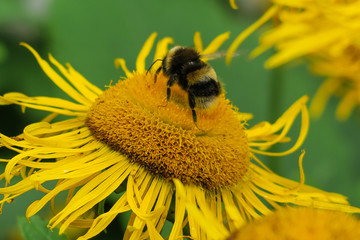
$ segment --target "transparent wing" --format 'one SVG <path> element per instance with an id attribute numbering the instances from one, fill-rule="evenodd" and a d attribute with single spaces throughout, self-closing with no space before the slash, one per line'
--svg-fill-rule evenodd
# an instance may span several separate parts
<path id="1" fill-rule="evenodd" d="M 202 55 L 199 56 L 204 60 L 209 61 L 207 60 L 212 60 L 225 57 L 227 53 L 227 51 L 225 50 L 222 51 L 218 51 L 214 53 Z M 240 56 L 245 55 L 245 52 L 235 52 L 232 57 L 236 57 Z"/>

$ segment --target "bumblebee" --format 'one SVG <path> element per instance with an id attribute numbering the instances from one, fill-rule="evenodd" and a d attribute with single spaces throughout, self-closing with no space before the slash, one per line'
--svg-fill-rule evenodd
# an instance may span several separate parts
<path id="1" fill-rule="evenodd" d="M 158 75 L 162 69 L 164 75 L 170 79 L 167 82 L 167 101 L 169 101 L 171 96 L 171 88 L 174 84 L 178 84 L 182 89 L 188 93 L 188 100 L 189 106 L 192 112 L 192 117 L 195 124 L 197 127 L 197 115 L 194 107 L 196 107 L 204 109 L 212 106 L 216 104 L 218 100 L 218 98 L 222 91 L 221 85 L 217 78 L 215 70 L 207 63 L 201 60 L 201 56 L 195 49 L 187 47 L 176 46 L 169 50 L 168 54 L 162 59 L 158 59 L 150 66 L 149 71 L 153 64 L 159 60 L 162 61 L 162 65 L 155 71 L 155 82 Z"/>

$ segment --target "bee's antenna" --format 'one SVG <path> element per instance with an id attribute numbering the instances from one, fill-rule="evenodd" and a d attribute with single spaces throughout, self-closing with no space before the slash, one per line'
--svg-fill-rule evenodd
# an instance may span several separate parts
<path id="1" fill-rule="evenodd" d="M 159 61 L 163 61 L 163 59 L 156 59 L 150 66 L 147 71 L 146 74 L 147 74 L 155 63 Z"/>

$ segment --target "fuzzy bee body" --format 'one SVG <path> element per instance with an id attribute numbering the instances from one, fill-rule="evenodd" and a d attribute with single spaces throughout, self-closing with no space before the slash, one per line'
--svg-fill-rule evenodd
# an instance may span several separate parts
<path id="1" fill-rule="evenodd" d="M 157 76 L 162 69 L 164 75 L 169 78 L 167 85 L 167 101 L 170 101 L 171 92 L 171 88 L 174 84 L 178 84 L 182 89 L 188 93 L 188 99 L 189 107 L 191 108 L 193 120 L 196 125 L 197 121 L 197 115 L 195 109 L 195 107 L 206 109 L 217 103 L 218 97 L 221 93 L 221 86 L 217 78 L 215 70 L 208 64 L 200 59 L 201 56 L 195 49 L 186 47 L 177 46 L 169 50 L 168 54 L 162 59 L 162 65 L 156 70 L 155 77 L 155 82 Z"/>

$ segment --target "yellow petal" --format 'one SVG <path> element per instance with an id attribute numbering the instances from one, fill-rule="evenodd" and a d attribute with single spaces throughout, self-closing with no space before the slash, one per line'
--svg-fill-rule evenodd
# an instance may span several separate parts
<path id="1" fill-rule="evenodd" d="M 133 75 L 128 69 L 126 65 L 126 63 L 124 59 L 122 58 L 116 58 L 114 61 L 115 66 L 116 68 L 121 67 L 124 72 L 125 73 L 127 78 L 131 78 Z"/>
<path id="2" fill-rule="evenodd" d="M 143 46 L 137 58 L 136 63 L 136 70 L 138 73 L 142 73 L 146 70 L 145 63 L 146 65 L 146 61 L 145 61 L 150 52 L 155 40 L 157 33 L 152 33 Z"/>
<path id="3" fill-rule="evenodd" d="M 201 53 L 203 52 L 203 45 L 200 32 L 196 32 L 194 35 L 194 46 L 197 51 Z"/>
<path id="4" fill-rule="evenodd" d="M 230 32 L 226 32 L 216 37 L 201 53 L 203 55 L 211 54 L 212 53 L 216 52 L 219 48 L 230 36 Z"/>
<path id="5" fill-rule="evenodd" d="M 78 102 L 82 104 L 87 105 L 89 104 L 88 100 L 69 84 L 58 74 L 53 70 L 47 62 L 40 57 L 40 56 L 32 47 L 25 43 L 21 43 L 19 44 L 25 47 L 32 52 L 38 62 L 40 66 L 43 70 L 54 83 L 61 89 L 71 97 Z"/>
<path id="6" fill-rule="evenodd" d="M 237 10 L 235 9 L 238 9 L 238 7 L 236 3 L 236 0 L 230 0 L 229 3 L 230 1 L 230 5 L 233 9 Z"/>
<path id="7" fill-rule="evenodd" d="M 339 79 L 329 78 L 321 84 L 312 100 L 310 107 L 310 111 L 312 115 L 312 116 L 317 117 L 321 116 L 329 99 L 331 95 L 333 95 L 336 90 L 339 86 L 341 81 L 337 80 Z"/>
<path id="8" fill-rule="evenodd" d="M 354 91 L 349 91 L 342 99 L 339 104 L 336 110 L 336 113 L 337 119 L 342 121 L 347 120 L 352 112 L 358 104 L 358 99 L 357 101 L 358 96 L 356 92 Z"/>
<path id="9" fill-rule="evenodd" d="M 261 135 L 270 135 L 282 129 L 282 132 L 276 137 L 270 141 L 262 142 L 253 142 L 248 145 L 262 147 L 271 146 L 283 140 L 290 129 L 295 119 L 300 112 L 301 114 L 301 126 L 299 136 L 293 147 L 283 152 L 275 153 L 264 151 L 259 150 L 252 148 L 251 151 L 255 153 L 267 155 L 272 156 L 283 156 L 291 153 L 298 149 L 304 141 L 308 131 L 309 127 L 309 114 L 306 105 L 305 105 L 308 100 L 308 96 L 303 96 L 288 109 L 273 125 L 267 124 L 260 126 L 255 127 L 257 128 L 247 130 L 247 132 L 249 139 L 256 138 Z"/>
<path id="10" fill-rule="evenodd" d="M 275 15 L 279 8 L 276 5 L 271 7 L 263 14 L 263 16 L 237 36 L 237 38 L 233 41 L 228 50 L 226 57 L 226 63 L 230 65 L 232 58 L 240 44 L 251 34 L 261 26 L 269 20 Z"/>

